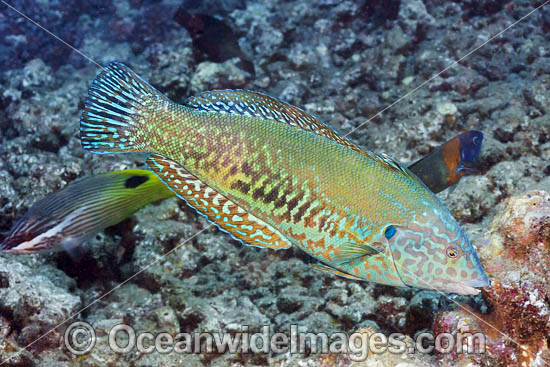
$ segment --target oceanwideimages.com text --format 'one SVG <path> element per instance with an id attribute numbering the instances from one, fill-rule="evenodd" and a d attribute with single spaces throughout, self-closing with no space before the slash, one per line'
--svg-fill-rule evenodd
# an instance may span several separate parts
<path id="1" fill-rule="evenodd" d="M 436 335 L 429 333 L 418 333 L 412 343 L 405 334 L 395 333 L 390 334 L 357 332 L 350 334 L 340 332 L 330 333 L 301 332 L 298 325 L 290 325 L 289 332 L 275 332 L 267 325 L 263 326 L 259 332 L 250 332 L 248 325 L 243 325 L 238 332 L 225 333 L 219 332 L 198 332 L 173 334 L 166 332 L 137 332 L 130 325 L 118 324 L 108 331 L 108 344 L 113 353 L 123 354 L 137 352 L 144 354 L 156 352 L 165 354 L 172 353 L 180 354 L 227 353 L 272 353 L 276 354 L 287 353 L 336 354 L 348 354 L 352 360 L 359 361 L 365 360 L 370 353 L 379 354 L 388 352 L 397 354 L 410 353 L 432 353 L 436 351 L 440 353 L 485 353 L 485 336 L 481 333 L 459 333 L 455 335 L 444 333 Z M 64 334 L 64 344 L 70 352 L 77 355 L 87 354 L 94 348 L 97 340 L 95 329 L 87 322 L 77 321 L 68 326 Z"/>

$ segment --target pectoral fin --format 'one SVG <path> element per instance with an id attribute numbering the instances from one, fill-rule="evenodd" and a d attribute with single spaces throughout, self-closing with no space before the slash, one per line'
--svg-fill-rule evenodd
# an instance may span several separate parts
<path id="1" fill-rule="evenodd" d="M 324 264 L 318 263 L 319 264 L 314 264 L 312 265 L 315 269 L 326 272 L 342 277 L 355 280 L 364 280 L 362 279 L 347 273 L 341 271 L 329 266 Z"/>
<path id="2" fill-rule="evenodd" d="M 175 194 L 200 213 L 216 224 L 219 228 L 231 234 L 245 244 L 262 247 L 267 247 L 275 249 L 289 248 L 293 245 L 275 228 L 249 213 L 222 195 L 190 173 L 178 163 L 158 154 L 151 154 L 147 160 L 148 165 L 153 171 Z"/>
<path id="3" fill-rule="evenodd" d="M 365 244 L 346 243 L 339 246 L 333 259 L 339 263 L 344 263 L 365 256 L 369 256 L 377 254 L 384 251 L 381 243 L 379 247 L 378 244 L 371 244 L 373 245 Z"/>

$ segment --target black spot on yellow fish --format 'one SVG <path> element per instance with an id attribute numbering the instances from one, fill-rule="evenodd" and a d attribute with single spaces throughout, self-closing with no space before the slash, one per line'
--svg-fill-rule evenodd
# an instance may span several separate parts
<path id="1" fill-rule="evenodd" d="M 148 181 L 149 177 L 136 175 L 137 176 L 132 176 L 126 180 L 124 185 L 125 185 L 126 188 L 136 188 L 142 184 Z"/>

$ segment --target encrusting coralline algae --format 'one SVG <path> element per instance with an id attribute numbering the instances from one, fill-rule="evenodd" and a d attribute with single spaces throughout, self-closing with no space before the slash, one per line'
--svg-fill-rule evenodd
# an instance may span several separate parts
<path id="1" fill-rule="evenodd" d="M 253 332 L 268 324 L 276 331 L 286 331 L 291 323 L 313 332 L 363 331 L 404 332 L 411 336 L 420 331 L 454 332 L 466 324 L 482 329 L 491 339 L 486 355 L 370 355 L 365 362 L 353 362 L 341 355 L 188 354 L 116 355 L 109 350 L 105 335 L 98 332 L 97 347 L 88 355 L 76 358 L 60 345 L 63 327 L 46 336 L 10 363 L 14 366 L 131 366 L 273 365 L 435 366 L 438 360 L 449 366 L 518 365 L 529 360 L 532 366 L 548 365 L 548 272 L 543 269 L 549 258 L 546 229 L 546 192 L 525 193 L 527 189 L 549 189 L 546 178 L 550 172 L 549 67 L 548 41 L 549 12 L 545 6 L 352 134 L 352 140 L 371 150 L 385 152 L 404 162 L 411 162 L 460 132 L 475 129 L 484 132 L 483 175 L 464 178 L 454 190 L 439 195 L 474 243 L 494 285 L 475 298 L 455 298 L 476 315 L 527 347 L 522 349 L 438 293 L 408 289 L 403 290 L 337 278 L 310 270 L 310 259 L 294 249 L 277 252 L 244 247 L 214 229 L 208 229 L 155 264 L 150 264 L 209 224 L 175 198 L 147 208 L 89 242 L 90 254 L 76 264 L 64 253 L 23 256 L 3 255 L 0 262 L 0 356 L 3 360 L 147 265 L 139 276 L 88 308 L 80 317 L 104 332 L 121 321 L 144 330 L 236 332 L 245 323 Z M 240 59 L 214 63 L 197 54 L 187 30 L 170 18 L 181 4 L 164 1 L 151 3 L 132 0 L 98 5 L 55 2 L 30 4 L 16 1 L 12 4 L 102 64 L 121 59 L 177 102 L 199 91 L 226 88 L 256 89 L 303 108 L 344 134 L 543 2 L 455 1 L 319 1 L 315 7 L 304 1 L 237 1 L 213 2 L 189 12 L 209 12 L 233 27 L 243 54 L 254 64 L 255 78 L 244 69 Z M 97 156 L 83 153 L 78 136 L 78 120 L 88 85 L 98 71 L 97 67 L 4 7 L 0 16 L 0 46 L 10 52 L 0 53 L 0 135 L 0 231 L 6 231 L 35 201 L 83 175 L 140 167 L 142 156 Z M 517 227 L 514 221 L 528 215 L 536 218 Z"/>

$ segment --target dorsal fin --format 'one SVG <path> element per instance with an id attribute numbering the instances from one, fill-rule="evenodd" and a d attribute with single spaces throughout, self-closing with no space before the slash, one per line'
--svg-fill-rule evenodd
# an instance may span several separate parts
<path id="1" fill-rule="evenodd" d="M 197 96 L 190 97 L 184 104 L 188 107 L 210 112 L 229 113 L 262 118 L 276 121 L 324 136 L 342 145 L 358 151 L 362 151 L 362 149 L 343 137 L 339 135 L 317 118 L 299 108 L 275 98 L 256 92 L 244 90 L 217 90 L 211 91 L 203 92 Z"/>
<path id="2" fill-rule="evenodd" d="M 395 160 L 383 154 L 372 153 L 356 145 L 344 137 L 339 135 L 317 118 L 299 108 L 275 98 L 256 92 L 245 90 L 216 90 L 201 93 L 197 96 L 191 97 L 183 104 L 188 107 L 203 111 L 221 113 L 236 114 L 273 120 L 323 136 L 339 144 L 354 150 L 366 156 L 379 162 L 390 169 L 415 179 L 418 179 Z"/>
<path id="3" fill-rule="evenodd" d="M 409 169 L 404 166 L 399 162 L 393 158 L 389 156 L 384 153 L 375 153 L 371 157 L 388 168 L 394 171 L 402 174 L 408 177 L 413 180 L 417 180 L 420 181 Z"/>

